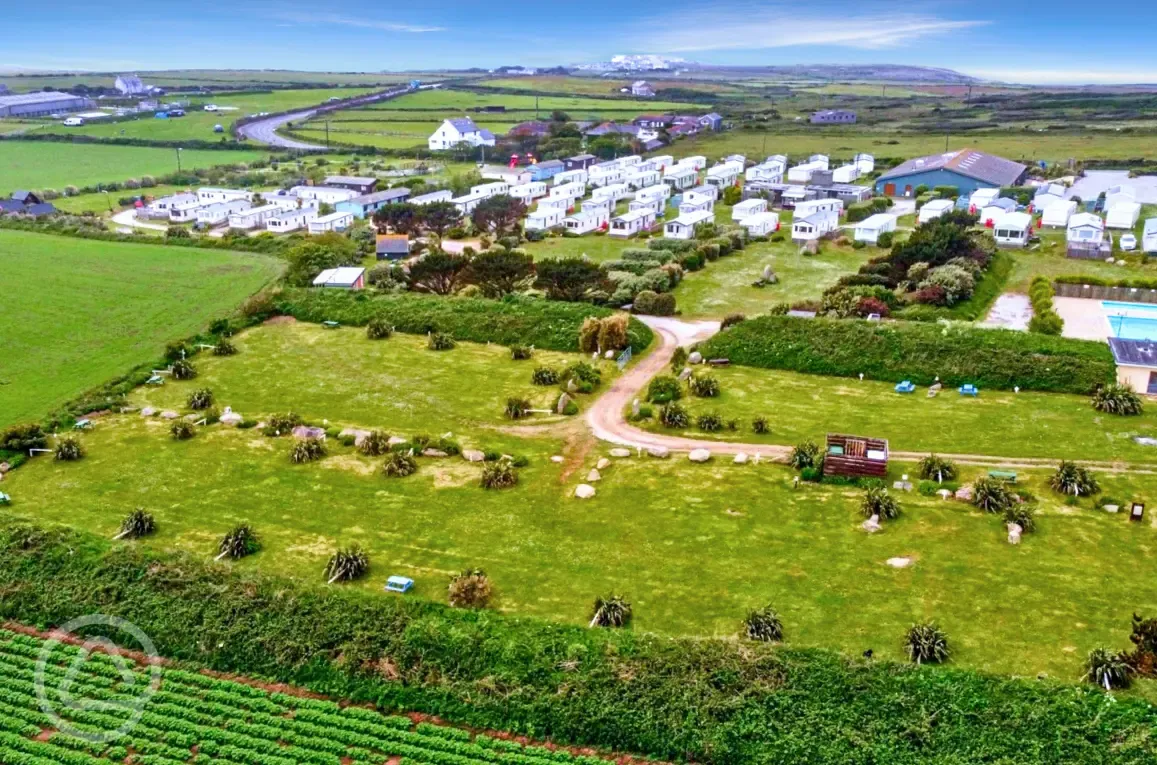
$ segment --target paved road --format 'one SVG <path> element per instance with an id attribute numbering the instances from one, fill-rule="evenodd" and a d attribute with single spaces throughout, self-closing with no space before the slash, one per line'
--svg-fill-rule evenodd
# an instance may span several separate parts
<path id="1" fill-rule="evenodd" d="M 144 222 L 137 219 L 135 209 L 129 208 L 118 213 L 112 216 L 111 220 L 113 224 L 120 226 L 153 230 L 158 231 L 166 231 L 168 226 Z"/>

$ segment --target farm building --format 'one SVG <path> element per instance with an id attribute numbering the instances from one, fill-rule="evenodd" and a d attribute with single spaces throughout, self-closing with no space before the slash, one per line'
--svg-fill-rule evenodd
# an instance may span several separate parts
<path id="1" fill-rule="evenodd" d="M 594 200 L 601 200 L 608 199 L 616 202 L 621 199 L 628 197 L 631 193 L 631 189 L 627 184 L 621 183 L 614 183 L 593 190 L 591 197 Z"/>
<path id="2" fill-rule="evenodd" d="M 1072 200 L 1061 200 L 1063 201 L 1054 202 L 1044 209 L 1041 218 L 1041 224 L 1045 226 L 1059 228 L 1067 228 L 1070 219 L 1077 211 L 1077 203 Z"/>
<path id="3" fill-rule="evenodd" d="M 750 236 L 766 236 L 778 230 L 779 226 L 779 217 L 778 213 L 765 211 L 747 217 L 740 221 L 740 225 L 745 228 Z"/>
<path id="4" fill-rule="evenodd" d="M 357 196 L 356 192 L 342 188 L 319 186 L 296 186 L 291 190 L 298 198 L 312 200 L 322 203 L 335 205 L 340 202 L 350 200 Z"/>
<path id="5" fill-rule="evenodd" d="M 334 231 L 343 231 L 353 224 L 354 216 L 352 213 L 340 211 L 335 212 L 327 215 L 317 217 L 307 223 L 308 232 L 311 234 L 319 234 Z"/>
<path id="6" fill-rule="evenodd" d="M 358 267 L 340 267 L 331 269 L 325 269 L 314 279 L 313 286 L 317 287 L 359 290 L 364 288 L 365 269 Z"/>
<path id="7" fill-rule="evenodd" d="M 453 192 L 447 189 L 441 190 L 421 195 L 413 198 L 408 201 L 415 205 L 425 205 L 440 202 L 449 202 L 453 197 Z"/>
<path id="8" fill-rule="evenodd" d="M 623 182 L 627 184 L 632 190 L 639 190 L 651 186 L 660 182 L 661 178 L 660 170 L 654 169 L 641 170 L 633 168 L 624 175 Z"/>
<path id="9" fill-rule="evenodd" d="M 838 229 L 839 223 L 838 213 L 830 209 L 820 209 L 801 216 L 797 210 L 792 223 L 792 241 L 798 243 L 802 243 L 820 238 Z"/>
<path id="10" fill-rule="evenodd" d="M 404 260 L 410 256 L 410 242 L 407 235 L 380 235 L 376 236 L 376 259 L 381 260 Z"/>
<path id="11" fill-rule="evenodd" d="M 832 124 L 854 124 L 857 118 L 856 112 L 849 110 L 832 110 L 822 110 L 812 113 L 810 120 L 811 124 L 827 125 Z"/>
<path id="12" fill-rule="evenodd" d="M 565 171 L 565 164 L 560 160 L 548 160 L 532 165 L 528 168 L 532 182 L 544 181 L 548 181 L 553 178 L 559 173 Z"/>
<path id="13" fill-rule="evenodd" d="M 740 202 L 733 206 L 732 211 L 732 221 L 741 221 L 750 216 L 766 212 L 768 208 L 767 200 L 760 198 L 752 198 Z"/>
<path id="14" fill-rule="evenodd" d="M 630 201 L 629 206 L 629 211 L 647 210 L 653 212 L 657 218 L 663 215 L 666 202 L 664 198 L 659 198 L 637 199 Z"/>
<path id="15" fill-rule="evenodd" d="M 1027 173 L 1027 166 L 999 157 L 971 149 L 962 150 L 912 159 L 881 175 L 875 185 L 876 192 L 888 196 L 912 197 L 916 188 L 923 185 L 929 188 L 940 186 L 956 186 L 962 196 L 968 196 L 980 188 L 996 188 L 1021 185 Z"/>
<path id="16" fill-rule="evenodd" d="M 247 199 L 236 199 L 227 201 L 210 204 L 198 209 L 195 214 L 197 223 L 210 226 L 216 226 L 227 222 L 230 215 L 252 208 L 252 203 Z"/>
<path id="17" fill-rule="evenodd" d="M 1098 258 L 1106 256 L 1111 250 L 1111 242 L 1105 242 L 1105 225 L 1103 220 L 1097 215 L 1090 213 L 1077 213 L 1070 217 L 1066 231 L 1067 253 L 1069 257 L 1090 258 Z"/>
<path id="18" fill-rule="evenodd" d="M 1110 337 L 1108 343 L 1113 354 L 1117 369 L 1117 382 L 1130 386 L 1135 391 L 1149 395 L 1157 395 L 1157 348 L 1151 340 L 1138 340 Z"/>
<path id="19" fill-rule="evenodd" d="M 566 212 L 565 208 L 553 207 L 545 207 L 540 204 L 537 209 L 529 214 L 525 219 L 524 226 L 525 230 L 544 230 L 560 226 L 566 216 Z"/>
<path id="20" fill-rule="evenodd" d="M 896 231 L 897 216 L 886 213 L 877 213 L 857 223 L 854 230 L 854 241 L 862 241 L 874 245 L 878 242 L 879 236 L 884 233 Z"/>
<path id="21" fill-rule="evenodd" d="M 541 181 L 527 183 L 512 187 L 508 192 L 510 196 L 529 204 L 535 199 L 547 195 L 548 191 L 546 182 Z"/>
<path id="22" fill-rule="evenodd" d="M 1001 247 L 1010 248 L 1022 248 L 1026 246 L 1031 235 L 1033 219 L 1028 213 L 1020 212 L 1009 212 L 995 219 L 993 226 L 993 233 L 996 244 Z"/>
<path id="23" fill-rule="evenodd" d="M 608 214 L 603 211 L 589 211 L 584 204 L 583 210 L 568 216 L 563 220 L 563 224 L 567 231 L 576 234 L 584 234 L 594 232 L 608 223 Z"/>
<path id="24" fill-rule="evenodd" d="M 50 91 L 0 96 L 0 117 L 32 117 L 49 115 L 54 113 L 79 111 L 92 108 L 96 105 L 91 99 L 57 91 Z"/>
<path id="25" fill-rule="evenodd" d="M 1132 229 L 1139 219 L 1141 211 L 1141 205 L 1133 201 L 1121 201 L 1108 208 L 1105 224 L 1107 228 L 1122 229 Z"/>
<path id="26" fill-rule="evenodd" d="M 430 151 L 447 150 L 463 144 L 473 147 L 484 146 L 495 146 L 495 136 L 488 130 L 479 127 L 468 117 L 445 119 L 440 126 L 428 139 L 428 147 Z"/>
<path id="27" fill-rule="evenodd" d="M 991 227 L 997 219 L 1008 213 L 1015 212 L 1017 208 L 1017 204 L 1014 200 L 1002 197 L 993 200 L 982 208 L 979 214 L 979 222 L 987 227 Z"/>
<path id="28" fill-rule="evenodd" d="M 1146 220 L 1144 225 L 1141 246 L 1142 244 L 1142 251 L 1146 253 L 1157 253 L 1157 218 L 1151 218 Z"/>
<path id="29" fill-rule="evenodd" d="M 925 223 L 941 216 L 953 210 L 955 202 L 949 199 L 939 199 L 930 201 L 921 207 L 918 214 L 918 223 Z"/>
<path id="30" fill-rule="evenodd" d="M 273 215 L 265 220 L 266 231 L 283 234 L 305 229 L 311 221 L 318 217 L 317 207 L 308 207 L 289 210 Z"/>
<path id="31" fill-rule="evenodd" d="M 689 240 L 694 238 L 696 226 L 702 223 L 714 222 L 714 213 L 707 211 L 699 211 L 690 213 L 681 214 L 675 219 L 667 222 L 664 227 L 664 237 L 670 239 Z"/>
<path id="32" fill-rule="evenodd" d="M 323 184 L 324 186 L 349 189 L 360 195 L 366 195 L 374 192 L 378 179 L 374 177 L 342 176 L 327 176 Z"/>
<path id="33" fill-rule="evenodd" d="M 582 154 L 571 157 L 564 160 L 566 170 L 569 171 L 579 169 L 586 170 L 599 161 L 595 155 L 589 154 Z"/>
<path id="34" fill-rule="evenodd" d="M 698 173 L 693 166 L 676 165 L 668 168 L 664 171 L 663 182 L 669 185 L 674 189 L 679 190 L 683 190 L 691 188 L 697 184 L 698 180 Z"/>
<path id="35" fill-rule="evenodd" d="M 197 190 L 196 194 L 198 201 L 204 204 L 210 204 L 237 200 L 242 199 L 248 201 L 252 201 L 253 193 L 249 191 L 232 189 L 209 187 L 202 187 Z"/>
<path id="36" fill-rule="evenodd" d="M 387 205 L 404 202 L 409 198 L 410 190 L 404 187 L 398 187 L 375 192 L 354 197 L 350 199 L 338 202 L 335 206 L 336 211 L 352 213 L 356 218 L 361 219 L 371 215 Z"/>
<path id="37" fill-rule="evenodd" d="M 644 209 L 636 209 L 611 219 L 608 234 L 613 237 L 629 237 L 638 233 L 649 230 L 655 224 L 656 216 L 654 210 Z"/>

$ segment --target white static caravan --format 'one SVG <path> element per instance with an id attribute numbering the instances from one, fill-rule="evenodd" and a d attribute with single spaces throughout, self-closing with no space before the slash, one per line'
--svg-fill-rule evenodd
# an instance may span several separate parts
<path id="1" fill-rule="evenodd" d="M 554 198 L 564 198 L 573 200 L 578 199 L 585 195 L 586 189 L 586 184 L 576 181 L 568 183 L 556 185 L 549 190 L 549 197 Z"/>
<path id="2" fill-rule="evenodd" d="M 669 185 L 674 189 L 679 190 L 685 190 L 694 187 L 698 182 L 698 173 L 695 168 L 689 165 L 678 165 L 668 168 L 664 171 L 663 182 Z"/>
<path id="3" fill-rule="evenodd" d="M 880 235 L 886 232 L 895 232 L 897 221 L 896 216 L 885 213 L 877 213 L 857 223 L 854 230 L 854 241 L 861 241 L 875 245 L 878 241 Z"/>
<path id="4" fill-rule="evenodd" d="M 625 238 L 647 230 L 653 227 L 656 219 L 655 211 L 644 209 L 630 211 L 614 218 L 610 222 L 609 236 Z"/>
<path id="5" fill-rule="evenodd" d="M 583 212 L 601 215 L 607 219 L 611 217 L 616 203 L 614 199 L 609 198 L 594 198 L 582 201 L 581 211 Z"/>
<path id="6" fill-rule="evenodd" d="M 1157 253 L 1157 218 L 1151 218 L 1146 220 L 1144 225 L 1141 243 L 1141 248 L 1144 253 Z"/>
<path id="7" fill-rule="evenodd" d="M 788 170 L 787 177 L 788 182 L 805 184 L 810 182 L 813 174 L 818 170 L 825 170 L 826 168 L 820 166 L 816 163 L 808 162 L 793 167 Z"/>
<path id="8" fill-rule="evenodd" d="M 548 197 L 546 198 L 540 198 L 537 203 L 537 210 L 555 209 L 560 210 L 565 214 L 567 210 L 571 207 L 573 200 L 568 197 Z"/>
<path id="9" fill-rule="evenodd" d="M 744 168 L 741 163 L 733 162 L 724 162 L 708 169 L 706 175 L 706 183 L 713 186 L 722 188 L 733 185 L 744 172 Z"/>
<path id="10" fill-rule="evenodd" d="M 643 158 L 637 155 L 631 155 L 619 158 L 616 161 L 619 167 L 625 170 L 637 166 L 643 162 Z"/>
<path id="11" fill-rule="evenodd" d="M 1141 210 L 1141 204 L 1131 201 L 1121 201 L 1112 206 L 1107 208 L 1107 212 L 1105 224 L 1107 228 L 1122 229 L 1132 229 L 1138 222 Z"/>
<path id="12" fill-rule="evenodd" d="M 945 214 L 952 211 L 955 207 L 955 202 L 950 199 L 936 199 L 928 202 L 920 208 L 917 220 L 918 224 L 923 224 L 940 217 Z"/>
<path id="13" fill-rule="evenodd" d="M 194 194 L 186 193 L 179 194 L 157 198 L 144 207 L 137 209 L 136 218 L 169 218 L 171 208 L 178 205 L 197 203 L 197 198 Z"/>
<path id="14" fill-rule="evenodd" d="M 706 166 L 707 162 L 706 157 L 697 155 L 685 157 L 680 159 L 677 164 L 681 166 L 689 167 L 693 167 L 697 172 L 703 170 Z"/>
<path id="15" fill-rule="evenodd" d="M 714 221 L 714 214 L 707 211 L 699 211 L 680 215 L 675 219 L 667 222 L 664 227 L 664 237 L 670 239 L 689 240 L 694 238 L 696 225 Z"/>
<path id="16" fill-rule="evenodd" d="M 572 170 L 560 172 L 553 176 L 553 183 L 555 187 L 574 183 L 579 183 L 585 185 L 588 181 L 588 173 L 586 169 L 580 168 Z"/>
<path id="17" fill-rule="evenodd" d="M 336 187 L 316 186 L 295 186 L 292 190 L 295 195 L 302 199 L 315 200 L 319 203 L 335 204 L 357 197 L 359 192 L 349 189 Z"/>
<path id="18" fill-rule="evenodd" d="M 988 206 L 999 197 L 999 188 L 983 188 L 975 190 L 969 199 L 969 207 L 971 211 L 978 212 Z"/>
<path id="19" fill-rule="evenodd" d="M 1130 186 L 1113 186 L 1106 190 L 1104 202 L 1104 209 L 1109 212 L 1118 205 L 1123 204 L 1135 203 L 1135 192 Z"/>
<path id="20" fill-rule="evenodd" d="M 997 198 L 980 210 L 979 215 L 979 219 L 980 223 L 986 226 L 992 226 L 998 218 L 1002 217 L 1004 214 L 1016 211 L 1017 205 L 1014 200 L 1006 198 Z"/>
<path id="21" fill-rule="evenodd" d="M 594 165 L 588 168 L 588 183 L 593 186 L 600 187 L 617 184 L 621 181 L 625 174 L 624 170 L 615 163 L 605 163 L 600 165 Z"/>
<path id="22" fill-rule="evenodd" d="M 588 211 L 584 204 L 584 209 L 565 218 L 563 224 L 567 231 L 576 234 L 586 234 L 596 231 L 608 223 L 608 215 L 602 211 Z"/>
<path id="23" fill-rule="evenodd" d="M 732 220 L 738 222 L 743 220 L 748 217 L 767 212 L 768 208 L 768 204 L 767 200 L 759 198 L 754 198 L 742 201 L 733 206 L 732 211 Z"/>
<path id="24" fill-rule="evenodd" d="M 1041 225 L 1054 228 L 1067 228 L 1070 219 L 1077 211 L 1078 204 L 1074 200 L 1063 200 L 1058 202 L 1054 202 L 1044 209 L 1041 218 Z"/>
<path id="25" fill-rule="evenodd" d="M 755 181 L 760 181 L 777 184 L 782 183 L 784 174 L 784 165 L 778 162 L 765 162 L 765 163 L 748 168 L 745 174 L 746 180 L 750 182 Z"/>
<path id="26" fill-rule="evenodd" d="M 352 212 L 339 211 L 326 215 L 316 217 L 307 223 L 307 229 L 310 234 L 319 234 L 334 231 L 343 231 L 353 224 L 355 217 Z"/>
<path id="27" fill-rule="evenodd" d="M 779 227 L 779 217 L 777 213 L 764 211 L 747 217 L 740 221 L 740 225 L 747 229 L 749 236 L 765 236 L 775 232 Z"/>
<path id="28" fill-rule="evenodd" d="M 837 167 L 832 173 L 832 179 L 833 183 L 839 183 L 850 184 L 860 177 L 860 172 L 858 168 L 855 164 L 850 164 Z"/>
<path id="29" fill-rule="evenodd" d="M 713 212 L 715 201 L 710 195 L 693 190 L 685 193 L 679 206 L 679 210 L 680 214 L 686 214 L 701 211 Z"/>
<path id="30" fill-rule="evenodd" d="M 1104 221 L 1098 216 L 1090 213 L 1077 213 L 1070 217 L 1066 231 L 1066 242 L 1072 244 L 1097 245 L 1103 243 L 1105 228 Z"/>
<path id="31" fill-rule="evenodd" d="M 805 217 L 800 217 L 797 212 L 792 224 L 792 240 L 796 243 L 802 243 L 817 239 L 838 229 L 839 223 L 838 213 L 829 209 L 814 211 Z"/>
<path id="32" fill-rule="evenodd" d="M 481 184 L 471 187 L 471 194 L 480 196 L 483 199 L 503 194 L 507 194 L 510 188 L 510 184 L 504 181 L 497 181 L 495 182 Z"/>
<path id="33" fill-rule="evenodd" d="M 633 212 L 643 210 L 650 211 L 657 217 L 662 216 L 665 208 L 665 200 L 661 198 L 652 198 L 643 200 L 638 199 L 632 200 L 629 204 L 629 211 Z"/>
<path id="34" fill-rule="evenodd" d="M 566 216 L 565 208 L 551 207 L 544 207 L 540 204 L 538 209 L 530 213 L 525 219 L 524 226 L 525 230 L 545 230 L 562 225 L 563 220 Z"/>
<path id="35" fill-rule="evenodd" d="M 843 204 L 842 200 L 836 199 L 817 199 L 815 200 L 807 200 L 796 202 L 794 209 L 794 217 L 798 218 L 802 216 L 805 217 L 816 212 L 834 212 L 837 219 L 843 213 Z"/>
<path id="36" fill-rule="evenodd" d="M 230 228 L 241 230 L 250 230 L 264 225 L 268 219 L 289 209 L 286 202 L 277 202 L 231 214 L 228 219 L 228 224 Z"/>
<path id="37" fill-rule="evenodd" d="M 996 219 L 993 226 L 993 234 L 997 245 L 1001 247 L 1022 248 L 1026 246 L 1031 233 L 1033 220 L 1032 216 L 1023 212 L 1010 212 Z"/>
<path id="38" fill-rule="evenodd" d="M 510 188 L 509 195 L 524 202 L 529 205 L 534 199 L 547 195 L 548 191 L 546 182 L 530 182 Z"/>
<path id="39" fill-rule="evenodd" d="M 309 223 L 318 217 L 318 212 L 316 207 L 307 207 L 285 211 L 270 217 L 265 221 L 266 230 L 272 233 L 284 234 L 303 229 L 307 227 Z"/>
<path id="40" fill-rule="evenodd" d="M 253 192 L 233 189 L 210 187 L 200 187 L 196 193 L 198 200 L 204 204 L 212 204 L 222 202 L 227 202 L 242 199 L 247 201 L 251 201 L 253 196 Z"/>
<path id="41" fill-rule="evenodd" d="M 1034 211 L 1041 212 L 1053 204 L 1060 201 L 1064 201 L 1066 190 L 1062 184 L 1047 183 L 1042 185 L 1037 189 L 1032 202 L 1032 207 Z"/>
<path id="42" fill-rule="evenodd" d="M 591 197 L 594 200 L 600 200 L 609 199 L 616 202 L 629 196 L 631 192 L 630 188 L 627 184 L 619 183 L 614 183 L 593 190 Z"/>
<path id="43" fill-rule="evenodd" d="M 453 198 L 453 192 L 447 189 L 437 191 L 428 193 L 407 200 L 412 204 L 421 206 L 441 202 L 450 202 Z"/>
<path id="44" fill-rule="evenodd" d="M 635 200 L 648 201 L 657 199 L 662 200 L 666 200 L 670 198 L 672 191 L 670 185 L 661 182 L 660 184 L 649 186 L 639 190 L 635 196 Z"/>
<path id="45" fill-rule="evenodd" d="M 252 204 L 249 200 L 240 198 L 227 201 L 209 204 L 196 211 L 196 219 L 199 224 L 214 226 L 227 223 L 230 215 L 252 208 Z"/>
<path id="46" fill-rule="evenodd" d="M 655 169 L 647 169 L 645 170 L 633 169 L 626 173 L 623 179 L 624 183 L 634 190 L 640 190 L 658 183 L 661 181 L 661 174 L 659 170 Z"/>
<path id="47" fill-rule="evenodd" d="M 854 157 L 853 162 L 859 171 L 860 175 L 866 175 L 874 172 L 874 156 L 870 154 L 860 153 Z"/>
<path id="48" fill-rule="evenodd" d="M 487 196 L 483 194 L 472 192 L 463 196 L 449 199 L 449 201 L 464 215 L 470 215 L 473 211 Z"/>
<path id="49" fill-rule="evenodd" d="M 206 205 L 195 198 L 190 201 L 177 202 L 169 206 L 169 220 L 176 223 L 191 222 L 195 220 L 197 211 Z"/>
<path id="50" fill-rule="evenodd" d="M 655 168 L 663 171 L 674 164 L 674 158 L 670 155 L 657 155 L 649 158 L 648 162 L 652 163 Z"/>

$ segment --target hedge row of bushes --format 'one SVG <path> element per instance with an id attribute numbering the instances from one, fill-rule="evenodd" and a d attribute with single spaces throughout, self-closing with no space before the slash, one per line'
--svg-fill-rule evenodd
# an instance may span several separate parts
<path id="1" fill-rule="evenodd" d="M 862 373 L 866 378 L 893 382 L 907 379 L 926 386 L 938 378 L 946 385 L 972 383 L 984 388 L 1033 390 L 1085 394 L 1115 379 L 1115 365 L 1107 344 L 994 329 L 952 328 L 920 323 L 887 323 L 767 316 L 742 322 L 705 342 L 700 350 L 707 358 L 727 358 L 736 364 L 852 378 Z"/>
<path id="2" fill-rule="evenodd" d="M 1054 276 L 1054 283 L 1112 287 L 1146 289 L 1157 289 L 1157 279 L 1132 278 L 1112 279 L 1091 276 L 1069 275 Z"/>
<path id="3" fill-rule="evenodd" d="M 1063 321 L 1054 308 L 1053 299 L 1055 295 L 1055 291 L 1048 277 L 1037 275 L 1031 282 L 1029 293 L 1033 314 L 1028 327 L 1031 332 L 1050 335 L 1060 335 L 1063 328 Z"/>
<path id="4" fill-rule="evenodd" d="M 346 325 L 364 326 L 374 319 L 380 318 L 402 332 L 422 334 L 432 331 L 445 333 L 460 341 L 491 342 L 509 346 L 522 345 L 557 351 L 578 351 L 579 328 L 585 318 L 592 316 L 602 318 L 614 314 L 612 310 L 583 303 L 569 303 L 509 295 L 501 300 L 441 296 L 412 293 L 370 295 L 364 292 L 309 289 L 287 289 L 274 294 L 269 305 L 269 312 L 290 315 L 300 320 L 313 322 L 336 321 Z M 628 329 L 629 342 L 637 353 L 649 346 L 653 338 L 651 330 L 633 317 Z"/>
<path id="5" fill-rule="evenodd" d="M 283 238 L 266 232 L 251 236 L 240 234 L 218 237 L 166 237 L 162 242 L 155 237 L 144 233 L 121 234 L 107 230 L 103 221 L 92 217 L 68 215 L 58 215 L 44 218 L 34 218 L 14 216 L 0 216 L 0 229 L 10 229 L 109 242 L 128 243 L 161 244 L 191 248 L 227 250 L 276 255 L 280 254 L 304 240 L 304 236 L 292 235 Z"/>
<path id="6" fill-rule="evenodd" d="M 666 638 L 628 630 L 590 629 L 339 588 L 303 588 L 286 581 L 244 573 L 187 556 L 158 554 L 63 529 L 48 529 L 0 523 L 0 617 L 47 628 L 95 612 L 126 618 L 150 636 L 162 655 L 181 661 L 188 670 L 204 667 L 297 684 L 325 694 L 394 711 L 420 711 L 463 725 L 665 759 L 717 763 L 776 763 L 925 765 L 1150 762 L 1157 709 L 1140 699 L 1121 697 L 1109 703 L 1100 690 L 1048 681 L 1002 678 L 948 667 L 932 668 L 843 658 L 831 652 L 721 639 Z"/>
<path id="7" fill-rule="evenodd" d="M 852 203 L 847 208 L 847 222 L 852 223 L 864 220 L 874 214 L 885 212 L 894 205 L 894 201 L 890 197 L 877 197 L 861 202 Z"/>

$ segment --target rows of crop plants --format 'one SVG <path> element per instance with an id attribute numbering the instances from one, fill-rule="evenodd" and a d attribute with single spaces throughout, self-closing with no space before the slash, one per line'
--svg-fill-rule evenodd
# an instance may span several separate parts
<path id="1" fill-rule="evenodd" d="M 387 716 L 363 707 L 342 707 L 331 701 L 294 696 L 173 668 L 162 668 L 156 685 L 152 669 L 98 652 L 87 654 L 79 647 L 0 629 L 0 761 L 9 765 L 75 764 L 121 762 L 157 765 L 212 762 L 257 765 L 342 765 L 346 763 L 384 763 L 394 756 L 411 765 L 482 765 L 486 763 L 518 765 L 606 765 L 603 759 L 532 746 L 449 727 L 413 722 L 407 717 Z M 130 721 L 134 700 L 147 698 L 137 721 L 118 739 L 106 735 Z M 37 663 L 43 655 L 46 659 L 43 669 L 43 700 L 37 692 Z M 151 697 L 141 695 L 153 679 L 156 691 Z"/>

